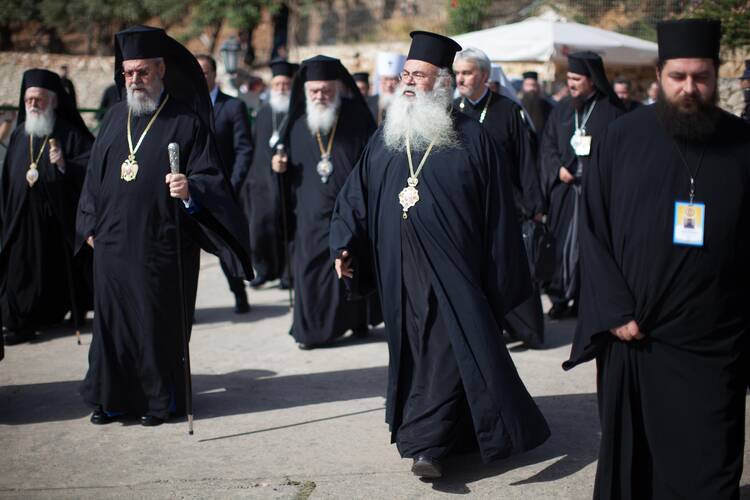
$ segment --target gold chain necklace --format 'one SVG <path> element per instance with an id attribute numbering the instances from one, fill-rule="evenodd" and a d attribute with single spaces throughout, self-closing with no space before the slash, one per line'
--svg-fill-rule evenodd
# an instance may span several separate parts
<path id="1" fill-rule="evenodd" d="M 139 168 L 135 155 L 153 124 L 169 99 L 169 95 L 168 94 L 164 100 L 148 123 L 144 131 L 141 135 L 135 147 L 133 148 L 131 126 L 131 109 L 128 110 L 127 129 L 127 137 L 130 154 L 129 154 L 127 159 L 121 164 L 121 179 L 127 182 L 134 180 L 136 178 Z"/>
<path id="2" fill-rule="evenodd" d="M 316 131 L 316 136 L 320 151 L 321 159 L 317 165 L 317 173 L 320 175 L 322 183 L 326 183 L 328 179 L 333 172 L 333 165 L 330 160 L 333 143 L 337 128 L 338 120 L 338 115 L 337 115 L 328 141 L 327 148 L 324 149 L 323 143 L 321 137 L 320 130 Z"/>
<path id="3" fill-rule="evenodd" d="M 420 162 L 416 171 L 414 170 L 410 144 L 410 133 L 407 133 L 406 140 L 407 156 L 409 167 L 410 175 L 407 181 L 407 187 L 402 190 L 399 194 L 399 201 L 402 207 L 402 218 L 407 220 L 407 213 L 409 209 L 415 205 L 420 200 L 417 188 L 418 181 L 418 177 L 424 166 L 434 144 L 434 139 L 429 145 L 425 153 Z"/>
<path id="4" fill-rule="evenodd" d="M 44 137 L 43 143 L 35 160 L 34 158 L 33 147 L 33 135 L 29 135 L 30 153 L 30 164 L 26 174 L 26 179 L 29 187 L 33 187 L 34 184 L 38 181 L 39 175 L 38 168 L 38 164 L 48 141 L 48 135 Z"/>
<path id="5" fill-rule="evenodd" d="M 492 91 L 488 91 L 488 98 L 482 111 L 479 118 L 479 123 L 481 124 L 484 122 L 489 105 L 491 100 L 492 95 Z M 462 98 L 461 102 L 459 106 L 461 111 L 464 111 L 465 105 L 465 97 L 462 97 Z"/>

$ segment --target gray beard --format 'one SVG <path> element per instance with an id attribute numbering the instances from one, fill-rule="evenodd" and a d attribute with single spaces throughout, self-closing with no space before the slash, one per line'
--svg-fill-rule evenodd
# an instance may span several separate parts
<path id="1" fill-rule="evenodd" d="M 159 104 L 159 98 L 161 95 L 163 88 L 162 84 L 157 86 L 159 87 L 153 90 L 147 88 L 145 93 L 135 94 L 130 86 L 127 89 L 127 101 L 130 111 L 135 116 L 151 115 L 156 110 Z"/>
<path id="2" fill-rule="evenodd" d="M 395 152 L 406 152 L 406 137 L 408 132 L 412 151 L 425 151 L 432 142 L 435 149 L 450 149 L 459 147 L 459 142 L 451 114 L 450 107 L 452 97 L 450 88 L 438 87 L 429 92 L 418 91 L 412 86 L 400 86 L 386 115 L 384 124 L 383 135 L 386 148 Z M 414 91 L 416 95 L 413 99 L 403 95 L 405 89 Z"/>
<path id="3" fill-rule="evenodd" d="M 379 109 L 383 110 L 387 110 L 395 98 L 395 94 L 380 94 L 378 98 L 378 103 Z"/>
<path id="4" fill-rule="evenodd" d="M 51 134 L 54 128 L 56 118 L 54 109 L 52 107 L 48 107 L 45 111 L 38 114 L 33 112 L 27 112 L 26 118 L 24 124 L 25 131 L 28 135 L 39 138 L 43 138 Z"/>
<path id="5" fill-rule="evenodd" d="M 334 102 L 323 108 L 316 105 L 308 99 L 306 103 L 306 119 L 308 128 L 313 135 L 319 131 L 326 134 L 331 130 L 335 121 L 341 103 L 340 96 L 337 95 Z"/>
<path id="6" fill-rule="evenodd" d="M 269 98 L 269 104 L 273 112 L 278 114 L 281 113 L 285 114 L 288 113 L 290 102 L 290 94 L 276 93 L 272 91 Z"/>

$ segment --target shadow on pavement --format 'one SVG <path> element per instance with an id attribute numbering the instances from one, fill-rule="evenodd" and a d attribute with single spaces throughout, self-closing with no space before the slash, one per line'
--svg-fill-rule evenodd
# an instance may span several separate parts
<path id="1" fill-rule="evenodd" d="M 288 305 L 251 304 L 251 309 L 249 313 L 241 314 L 235 314 L 232 307 L 219 307 L 197 308 L 195 311 L 195 326 L 200 325 L 223 322 L 241 323 L 258 321 L 270 318 L 282 316 L 290 312 Z"/>

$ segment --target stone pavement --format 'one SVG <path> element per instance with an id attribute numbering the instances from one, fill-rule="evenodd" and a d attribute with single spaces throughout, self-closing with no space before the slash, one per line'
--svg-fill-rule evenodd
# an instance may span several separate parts
<path id="1" fill-rule="evenodd" d="M 384 422 L 384 391 L 386 380 L 387 349 L 382 328 L 364 341 L 343 340 L 334 347 L 303 352 L 297 349 L 287 333 L 291 322 L 286 293 L 273 286 L 250 293 L 252 313 L 239 316 L 232 314 L 232 298 L 215 257 L 203 257 L 195 326 L 191 343 L 196 424 L 194 436 L 188 436 L 184 419 L 153 428 L 143 428 L 134 420 L 94 427 L 76 389 L 86 370 L 89 333 L 83 336 L 84 346 L 78 347 L 70 331 L 61 328 L 43 332 L 34 343 L 6 348 L 6 359 L 0 363 L 0 498 L 113 499 L 138 498 L 388 499 L 445 498 L 458 494 L 471 498 L 536 499 L 590 499 L 599 437 L 592 363 L 566 373 L 559 367 L 569 351 L 574 324 L 570 320 L 548 324 L 548 349 L 533 352 L 511 345 L 512 356 L 525 383 L 549 421 L 553 436 L 540 448 L 485 467 L 476 457 L 465 456 L 450 462 L 451 472 L 442 480 L 433 483 L 416 480 L 409 471 L 410 461 L 400 459 Z M 750 467 L 745 467 L 742 498 L 750 498 Z M 745 459 L 748 463 L 750 446 L 746 445 Z"/>

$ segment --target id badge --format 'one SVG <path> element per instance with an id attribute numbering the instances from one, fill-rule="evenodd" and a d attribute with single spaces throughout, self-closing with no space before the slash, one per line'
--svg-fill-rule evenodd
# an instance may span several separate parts
<path id="1" fill-rule="evenodd" d="M 589 156 L 591 148 L 592 137 L 587 135 L 578 134 L 576 133 L 571 137 L 570 143 L 573 148 L 576 155 L 580 157 Z"/>
<path id="2" fill-rule="evenodd" d="M 673 243 L 677 245 L 684 245 L 702 247 L 704 243 L 705 211 L 706 212 L 705 204 L 699 203 L 692 203 L 676 201 L 675 206 L 674 224 Z"/>

